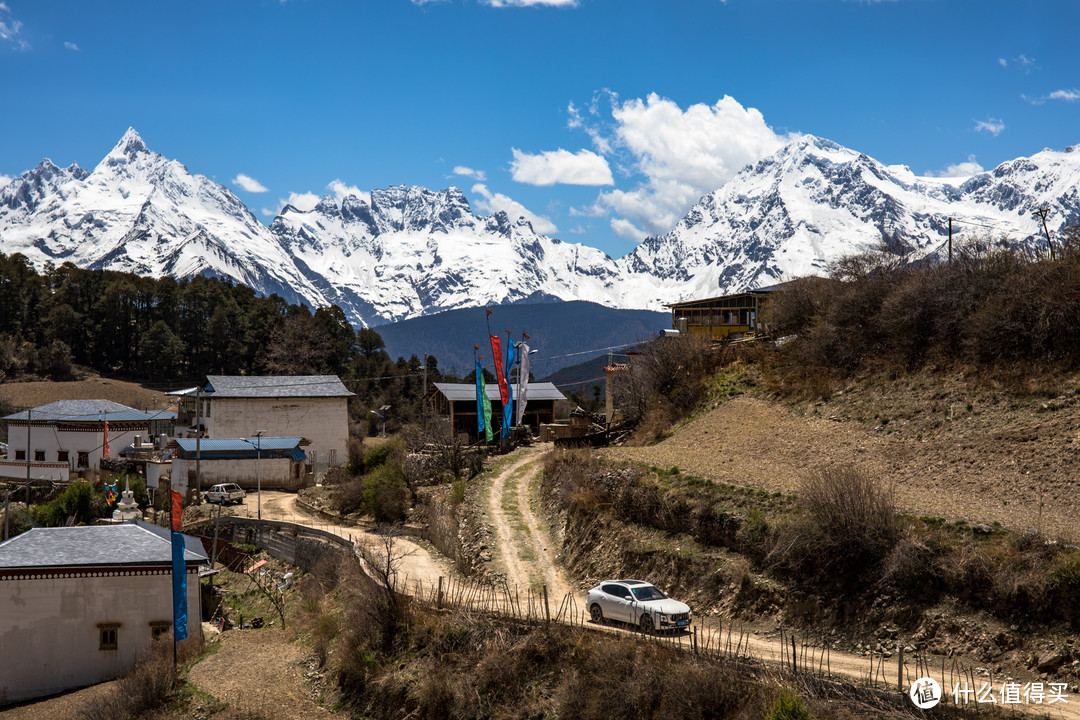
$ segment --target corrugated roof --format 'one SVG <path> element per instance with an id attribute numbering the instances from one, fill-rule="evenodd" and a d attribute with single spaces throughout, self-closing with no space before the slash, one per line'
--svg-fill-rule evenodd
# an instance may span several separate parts
<path id="1" fill-rule="evenodd" d="M 257 438 L 203 438 L 199 444 L 200 452 L 229 451 L 255 451 L 259 449 L 263 451 L 284 450 L 290 450 L 299 446 L 304 438 L 300 437 L 262 437 L 261 441 Z M 196 438 L 178 438 L 174 441 L 184 452 L 196 452 Z"/>
<path id="2" fill-rule="evenodd" d="M 212 375 L 207 377 L 207 382 L 203 389 L 209 397 L 264 398 L 287 397 L 349 397 L 355 395 L 345 387 L 336 375 L 285 376 L 232 376 Z"/>
<path id="3" fill-rule="evenodd" d="M 116 525 L 48 528 L 34 528 L 0 544 L 0 569 L 15 568 L 38 568 L 92 565 L 122 565 L 171 563 L 171 542 L 168 529 L 150 530 L 146 524 L 125 524 Z M 185 561 L 199 562 L 208 560 L 198 539 L 185 537 Z"/>
<path id="4" fill-rule="evenodd" d="M 450 401 L 476 400 L 476 385 L 467 383 L 435 383 L 435 387 Z M 553 383 L 547 382 L 540 383 L 529 383 L 527 400 L 566 400 L 565 396 Z M 500 401 L 499 386 L 495 383 L 490 383 L 485 386 L 488 398 L 493 401 Z M 514 389 L 516 393 L 516 383 Z"/>

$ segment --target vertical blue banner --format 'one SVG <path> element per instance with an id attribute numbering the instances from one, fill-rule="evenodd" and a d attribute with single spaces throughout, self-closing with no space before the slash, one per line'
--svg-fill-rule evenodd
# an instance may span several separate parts
<path id="1" fill-rule="evenodd" d="M 174 530 L 171 534 L 172 552 L 172 573 L 173 581 L 174 641 L 184 640 L 188 637 L 187 626 L 187 591 L 185 553 L 185 544 L 183 534 Z"/>

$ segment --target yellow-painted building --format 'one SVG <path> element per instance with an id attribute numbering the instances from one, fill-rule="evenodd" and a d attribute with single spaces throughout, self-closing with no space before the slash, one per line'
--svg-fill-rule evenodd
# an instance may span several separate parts
<path id="1" fill-rule="evenodd" d="M 672 314 L 672 329 L 681 333 L 717 340 L 750 336 L 763 331 L 760 319 L 760 310 L 769 294 L 769 289 L 759 289 L 736 294 L 669 304 Z"/>

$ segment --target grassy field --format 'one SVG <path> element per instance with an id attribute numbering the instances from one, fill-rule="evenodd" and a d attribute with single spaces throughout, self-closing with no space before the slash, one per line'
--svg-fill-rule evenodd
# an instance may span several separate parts
<path id="1" fill-rule="evenodd" d="M 7 382 L 0 384 L 0 402 L 6 401 L 18 410 L 47 404 L 58 400 L 73 399 L 106 399 L 139 409 L 164 409 L 170 399 L 160 390 L 150 390 L 136 383 L 102 378 L 98 376 L 88 376 L 80 380 L 64 382 L 45 381 L 23 382 Z"/>

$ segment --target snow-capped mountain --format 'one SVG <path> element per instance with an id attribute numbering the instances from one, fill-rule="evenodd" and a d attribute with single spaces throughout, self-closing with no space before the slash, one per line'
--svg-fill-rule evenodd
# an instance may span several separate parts
<path id="1" fill-rule="evenodd" d="M 1038 208 L 1049 208 L 1050 234 L 1080 221 L 1080 149 L 1074 147 L 1061 152 L 1046 150 L 1031 157 L 1012 161 L 969 179 L 916 177 L 908 167 L 883 165 L 868 157 L 818 137 L 805 136 L 745 169 L 722 187 L 701 199 L 667 235 L 648 238 L 619 262 L 627 282 L 645 288 L 652 282 L 658 293 L 649 299 L 706 297 L 769 284 L 808 274 L 823 274 L 830 262 L 851 253 L 884 245 L 915 258 L 947 251 L 949 218 L 953 218 L 954 242 L 974 235 L 1013 242 L 1045 245 L 1042 227 L 1030 214 Z"/>
<path id="2" fill-rule="evenodd" d="M 286 205 L 269 229 L 295 261 L 298 268 L 348 315 L 369 318 L 402 319 L 456 308 L 508 303 L 529 299 L 595 299 L 612 305 L 620 277 L 616 263 L 598 249 L 563 242 L 536 233 L 524 218 L 513 222 L 502 212 L 489 217 L 476 217 L 462 192 L 456 186 L 438 192 L 416 187 L 393 187 L 371 191 L 370 196 L 325 197 L 307 213 Z"/>
<path id="3" fill-rule="evenodd" d="M 616 308 L 661 309 L 664 303 L 728 293 L 825 270 L 830 261 L 883 243 L 914 258 L 944 251 L 951 216 L 957 235 L 1003 236 L 1016 243 L 1046 243 L 1031 211 L 1048 207 L 1051 235 L 1080 220 L 1080 150 L 1044 151 L 967 179 L 922 178 L 902 166 L 888 166 L 826 140 L 806 135 L 743 170 L 727 184 L 702 198 L 668 234 L 649 238 L 627 256 L 615 261 L 597 249 L 540 235 L 523 219 L 512 220 L 503 213 L 477 217 L 461 190 L 396 187 L 323 198 L 311 211 L 286 206 L 267 229 L 230 190 L 148 149 L 137 133 L 131 129 L 93 171 L 44 161 L 0 189 L 0 253 L 23 252 L 39 269 L 46 261 L 180 278 L 203 274 L 232 278 L 257 290 L 314 306 L 339 304 L 353 323 L 371 325 L 448 310 L 530 300 L 588 300 Z"/>

